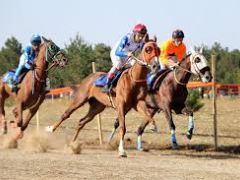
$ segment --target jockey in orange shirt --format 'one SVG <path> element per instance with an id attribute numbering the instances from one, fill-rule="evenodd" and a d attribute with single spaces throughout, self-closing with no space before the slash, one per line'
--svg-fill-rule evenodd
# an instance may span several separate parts
<path id="1" fill-rule="evenodd" d="M 184 43 L 183 42 L 184 34 L 182 30 L 176 29 L 178 30 L 173 31 L 172 36 L 172 38 L 167 40 L 160 45 L 161 53 L 160 57 L 160 61 L 161 69 L 165 69 L 169 67 L 172 67 L 178 64 L 184 57 L 186 53 L 186 47 Z"/>

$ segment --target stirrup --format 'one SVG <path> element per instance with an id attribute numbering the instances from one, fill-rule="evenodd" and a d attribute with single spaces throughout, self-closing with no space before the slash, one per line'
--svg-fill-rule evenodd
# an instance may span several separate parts
<path id="1" fill-rule="evenodd" d="M 111 93 L 112 89 L 112 85 L 106 85 L 102 88 L 102 92 L 107 93 Z"/>

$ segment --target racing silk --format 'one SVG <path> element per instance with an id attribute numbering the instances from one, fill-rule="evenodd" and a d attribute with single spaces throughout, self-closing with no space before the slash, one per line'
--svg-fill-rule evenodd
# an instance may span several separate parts
<path id="1" fill-rule="evenodd" d="M 31 45 L 28 45 L 24 48 L 23 53 L 20 58 L 20 65 L 24 65 L 26 68 L 30 69 L 30 65 L 32 65 L 35 58 L 37 54 L 35 50 L 33 49 Z"/>
<path id="2" fill-rule="evenodd" d="M 168 65 L 168 60 L 169 56 L 175 56 L 178 62 L 180 62 L 184 57 L 186 53 L 186 47 L 184 43 L 182 43 L 178 46 L 175 46 L 174 41 L 173 43 L 173 39 L 169 39 L 167 40 L 160 45 L 161 54 L 160 55 L 160 60 L 161 64 Z"/>
<path id="3" fill-rule="evenodd" d="M 127 34 L 117 42 L 115 46 L 112 48 L 111 53 L 113 55 L 117 56 L 121 59 L 126 59 L 127 57 L 127 53 L 130 52 L 140 52 L 142 49 L 144 45 L 144 39 L 143 41 L 139 43 L 135 43 L 132 34 Z"/>

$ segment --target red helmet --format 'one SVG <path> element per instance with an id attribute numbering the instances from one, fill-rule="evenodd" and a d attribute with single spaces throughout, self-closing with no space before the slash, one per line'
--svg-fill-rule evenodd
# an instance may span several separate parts
<path id="1" fill-rule="evenodd" d="M 138 24 L 134 26 L 133 31 L 134 33 L 138 33 L 145 34 L 147 33 L 147 29 L 145 25 L 143 24 Z"/>

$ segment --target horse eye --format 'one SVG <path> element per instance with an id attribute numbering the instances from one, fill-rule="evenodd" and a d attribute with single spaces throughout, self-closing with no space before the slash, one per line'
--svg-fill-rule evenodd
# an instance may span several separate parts
<path id="1" fill-rule="evenodd" d="M 153 49 L 150 45 L 149 47 L 146 47 L 145 52 L 149 54 L 153 51 Z"/>
<path id="2" fill-rule="evenodd" d="M 200 63 L 201 61 L 202 60 L 198 57 L 195 59 L 195 63 Z"/>

